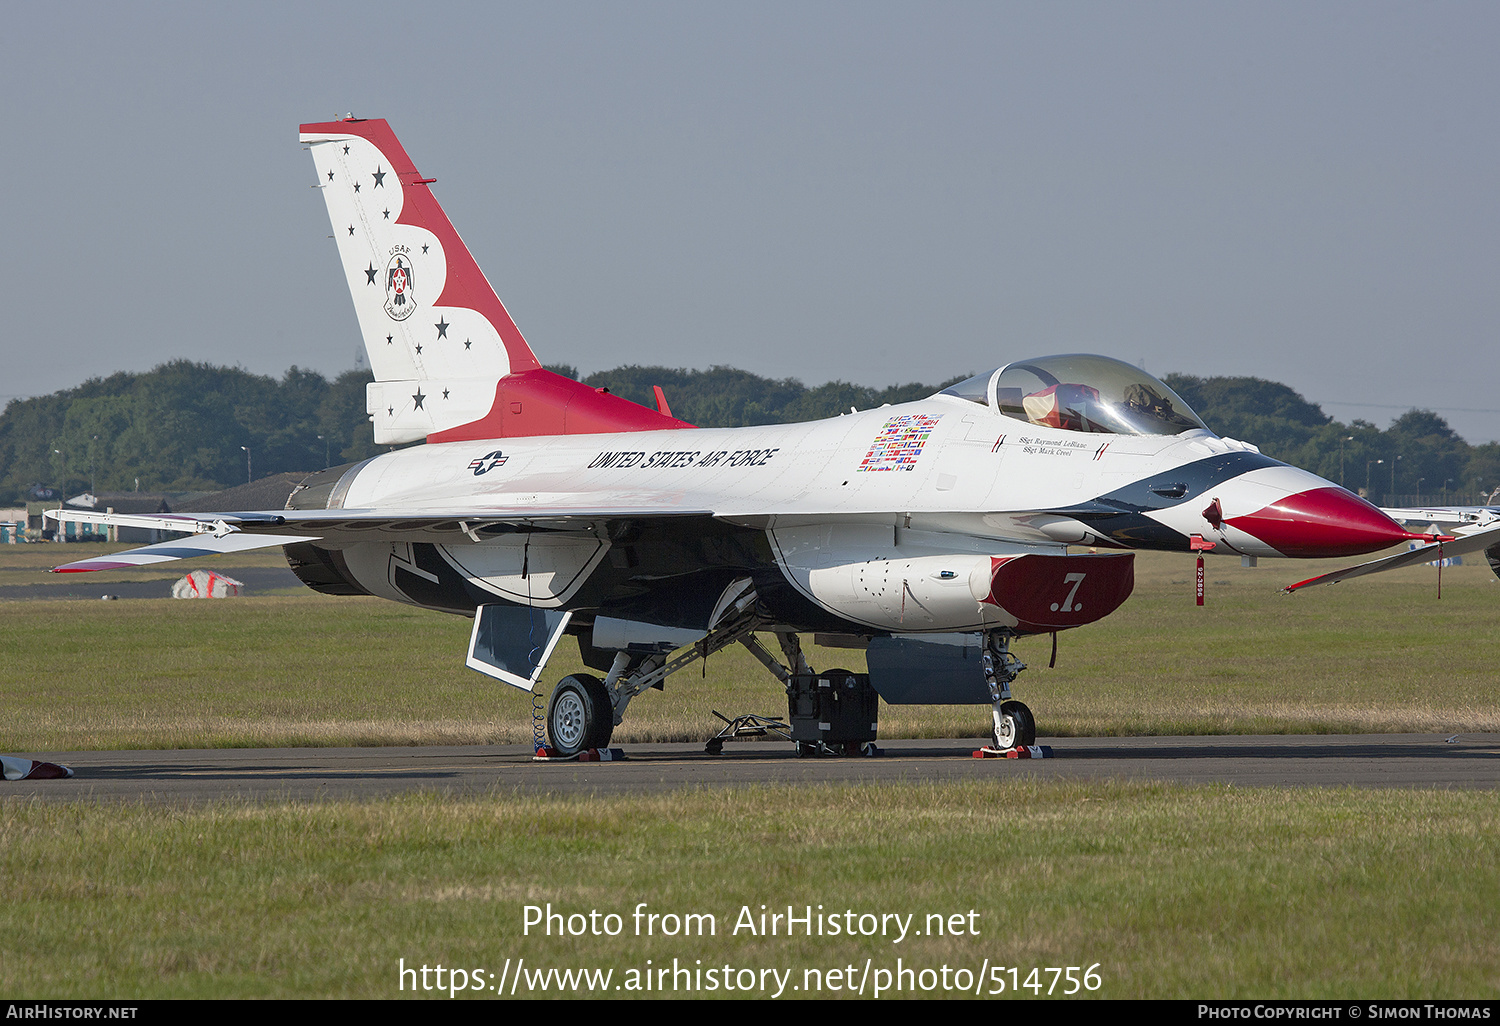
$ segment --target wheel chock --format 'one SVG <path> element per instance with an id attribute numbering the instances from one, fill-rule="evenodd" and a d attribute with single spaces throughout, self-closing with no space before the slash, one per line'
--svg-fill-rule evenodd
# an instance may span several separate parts
<path id="1" fill-rule="evenodd" d="M 592 762 L 603 762 L 622 761 L 624 757 L 623 748 L 605 748 L 603 749 L 588 749 L 577 756 L 577 761 Z"/>
<path id="2" fill-rule="evenodd" d="M 570 755 L 561 755 L 551 746 L 541 746 L 535 750 L 533 761 L 543 762 L 558 761 L 603 762 L 623 761 L 625 756 L 622 748 L 589 749 Z"/>
<path id="3" fill-rule="evenodd" d="M 972 754 L 972 758 L 998 758 L 1017 759 L 1054 758 L 1052 746 L 1034 746 L 1019 746 L 1002 750 L 987 746 L 976 750 Z"/>

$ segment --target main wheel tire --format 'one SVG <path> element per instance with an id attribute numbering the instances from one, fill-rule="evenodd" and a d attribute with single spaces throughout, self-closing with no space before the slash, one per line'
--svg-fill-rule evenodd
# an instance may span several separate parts
<path id="1" fill-rule="evenodd" d="M 547 729 L 551 746 L 561 755 L 570 756 L 591 748 L 603 748 L 608 745 L 613 729 L 613 710 L 608 691 L 600 679 L 588 674 L 566 676 L 554 690 L 549 701 L 547 716 Z"/>
<path id="2" fill-rule="evenodd" d="M 1034 716 L 1027 706 L 1017 701 L 1005 701 L 1001 706 L 999 721 L 994 726 L 992 733 L 992 744 L 997 749 L 1003 750 L 1034 745 L 1036 740 L 1036 730 Z"/>

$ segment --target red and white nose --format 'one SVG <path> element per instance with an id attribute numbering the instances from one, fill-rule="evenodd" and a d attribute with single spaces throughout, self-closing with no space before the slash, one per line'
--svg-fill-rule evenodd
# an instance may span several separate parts
<path id="1" fill-rule="evenodd" d="M 1371 503 L 1338 486 L 1331 485 L 1290 494 L 1250 514 L 1225 519 L 1224 523 L 1248 534 L 1286 556 L 1307 558 L 1326 557 L 1347 557 L 1378 551 L 1404 540 L 1430 540 L 1427 536 L 1407 531 Z"/>

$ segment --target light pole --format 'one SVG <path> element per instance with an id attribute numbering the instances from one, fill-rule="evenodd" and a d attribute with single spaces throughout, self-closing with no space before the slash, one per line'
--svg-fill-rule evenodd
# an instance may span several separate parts
<path id="1" fill-rule="evenodd" d="M 251 451 L 249 447 L 245 446 L 239 447 L 246 453 L 247 473 L 247 484 L 251 483 L 252 478 L 251 473 Z"/>
<path id="2" fill-rule="evenodd" d="M 331 444 L 329 440 L 326 436 L 319 434 L 317 438 L 325 441 L 325 470 L 331 465 Z"/>
<path id="3" fill-rule="evenodd" d="M 66 456 L 60 449 L 53 449 L 52 452 L 63 457 L 64 470 L 63 471 L 64 484 L 60 490 L 64 499 L 66 491 Z M 67 539 L 63 523 L 59 522 L 54 537 L 60 542 L 66 543 Z"/>
<path id="4" fill-rule="evenodd" d="M 1396 478 L 1397 462 L 1403 457 L 1397 454 L 1391 461 L 1391 485 L 1390 492 L 1392 497 L 1394 497 L 1396 488 Z"/>
<path id="5" fill-rule="evenodd" d="M 1383 459 L 1374 459 L 1372 460 L 1367 460 L 1367 477 L 1365 491 L 1367 497 L 1369 496 L 1370 490 L 1370 469 L 1373 464 L 1381 464 L 1385 462 Z"/>
<path id="6" fill-rule="evenodd" d="M 1344 442 L 1355 440 L 1353 436 L 1340 436 L 1340 486 L 1345 487 L 1345 459 Z"/>

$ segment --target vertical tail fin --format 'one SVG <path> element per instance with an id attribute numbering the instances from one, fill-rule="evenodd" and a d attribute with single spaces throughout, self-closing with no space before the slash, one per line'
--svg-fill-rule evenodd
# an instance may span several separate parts
<path id="1" fill-rule="evenodd" d="M 515 435 L 658 429 L 689 425 L 545 371 L 429 189 L 434 179 L 421 177 L 385 120 L 348 119 L 300 126 L 300 139 L 311 150 L 375 379 L 367 391 L 367 405 L 379 444 L 421 440 L 443 441 Z"/>
<path id="2" fill-rule="evenodd" d="M 539 368 L 540 364 L 431 192 L 431 179 L 421 177 L 385 120 L 354 120 L 302 125 L 300 138 L 312 152 L 369 356 L 378 380 L 442 377 L 497 377 Z"/>

